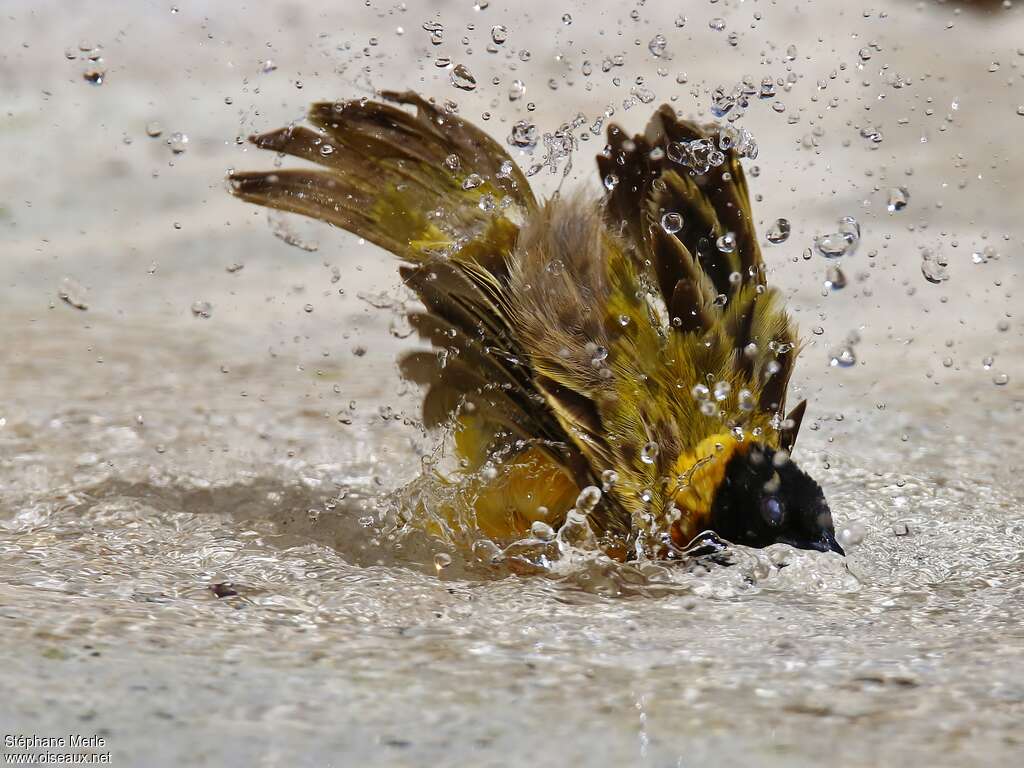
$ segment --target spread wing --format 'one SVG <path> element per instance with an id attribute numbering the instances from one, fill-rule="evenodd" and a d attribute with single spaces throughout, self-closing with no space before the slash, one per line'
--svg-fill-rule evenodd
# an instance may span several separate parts
<path id="1" fill-rule="evenodd" d="M 249 138 L 258 147 L 307 160 L 315 167 L 230 173 L 231 193 L 247 201 L 316 218 L 356 234 L 394 253 L 404 263 L 399 272 L 426 310 L 409 314 L 412 325 L 436 350 L 410 353 L 399 364 L 406 377 L 427 387 L 423 408 L 424 421 L 429 428 L 460 419 L 476 433 L 473 442 L 483 448 L 470 459 L 482 462 L 497 436 L 540 443 L 554 455 L 567 451 L 567 439 L 532 382 L 530 367 L 507 323 L 502 306 L 508 259 L 516 244 L 521 223 L 537 209 L 526 177 L 497 143 L 470 123 L 443 111 L 413 93 L 384 92 L 387 104 L 363 99 L 311 105 L 307 118 L 313 127 L 293 125 Z"/>
<path id="2" fill-rule="evenodd" d="M 655 280 L 672 324 L 679 334 L 718 334 L 731 347 L 730 358 L 736 374 L 756 396 L 756 408 L 768 415 L 784 412 L 787 387 L 800 345 L 795 325 L 783 309 L 780 296 L 765 284 L 765 268 L 756 234 L 747 185 L 738 152 L 735 129 L 706 129 L 692 122 L 678 119 L 670 106 L 664 105 L 655 112 L 643 135 L 629 137 L 615 125 L 608 130 L 609 152 L 597 158 L 601 175 L 615 174 L 617 181 L 607 197 L 607 215 L 612 225 L 621 229 L 634 244 L 640 257 L 652 262 Z M 778 438 L 783 446 L 792 448 L 803 412 L 802 403 L 791 412 Z"/>

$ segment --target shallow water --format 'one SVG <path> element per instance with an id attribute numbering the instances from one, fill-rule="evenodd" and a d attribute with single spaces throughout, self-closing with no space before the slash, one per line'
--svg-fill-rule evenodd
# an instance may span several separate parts
<path id="1" fill-rule="evenodd" d="M 411 344 L 389 304 L 402 301 L 391 261 L 340 232 L 289 222 L 320 250 L 309 254 L 273 238 L 264 215 L 227 198 L 222 170 L 267 163 L 233 143 L 235 135 L 293 120 L 310 99 L 362 93 L 361 65 L 378 87 L 412 87 L 459 100 L 467 117 L 492 108 L 498 137 L 527 112 L 506 102 L 506 85 L 469 95 L 451 88 L 420 25 L 433 13 L 379 8 L 318 13 L 287 5 L 235 15 L 199 3 L 141 8 L 119 22 L 56 4 L 15 3 L 0 71 L 8 118 L 0 127 L 2 155 L 24 159 L 0 168 L 0 264 L 0 650 L 3 733 L 105 735 L 116 765 L 610 765 L 1014 765 L 1024 757 L 1024 628 L 1024 483 L 1021 478 L 1024 354 L 1019 313 L 1024 161 L 1016 150 L 1023 96 L 1020 7 L 989 17 L 936 4 L 882 2 L 870 16 L 818 6 L 762 7 L 763 22 L 750 29 L 749 7 L 713 4 L 689 9 L 685 33 L 714 59 L 689 53 L 669 11 L 640 4 L 641 21 L 609 2 L 565 25 L 543 5 L 439 8 L 454 38 L 505 23 L 534 47 L 530 65 L 514 56 L 543 129 L 622 101 L 634 76 L 644 73 L 659 96 L 706 109 L 709 89 L 745 74 L 784 73 L 777 59 L 791 41 L 800 51 L 785 114 L 758 103 L 744 120 L 762 144 L 761 175 L 750 180 L 763 232 L 780 215 L 794 221 L 790 242 L 765 254 L 809 338 L 794 385 L 812 404 L 796 451 L 829 496 L 849 557 L 787 550 L 735 550 L 731 566 L 618 565 L 586 552 L 529 577 L 393 526 L 393 513 L 439 440 L 416 429 L 417 394 L 396 379 L 394 355 Z M 844 214 L 862 221 L 861 250 L 844 261 L 849 287 L 822 296 L 825 261 L 800 252 Z M 552 54 L 590 46 L 600 56 L 626 50 L 622 88 L 604 79 L 545 92 L 562 70 Z M 61 50 L 87 40 L 104 44 L 107 79 L 91 87 Z M 662 30 L 689 84 L 660 80 L 642 42 Z M 933 286 L 921 274 L 920 246 L 946 248 L 951 278 Z M 830 353 L 855 329 L 857 366 L 830 367 Z M 720 14 L 745 35 L 735 50 L 706 24 Z M 897 180 L 912 192 L 904 212 L 885 211 L 886 190 Z M 569 184 L 589 179 L 596 139 L 581 148 Z M 857 133 L 868 111 L 886 135 L 873 151 Z M 172 156 L 164 140 L 177 129 L 190 133 L 189 150 Z M 480 84 L 507 60 L 471 57 Z M 73 277 L 84 311 L 59 297 L 64 277 Z M 637 129 L 651 108 L 641 104 L 615 116 Z M 857 68 L 858 49 L 875 40 L 871 68 Z M 884 85 L 894 70 L 915 80 L 904 90 Z M 814 82 L 847 65 L 821 95 Z M 144 134 L 149 120 L 164 123 L 160 140 Z M 192 314 L 195 301 L 211 302 L 209 319 Z M 956 44 L 939 52 L 931 41 L 944 34 Z M 985 244 L 1000 254 L 975 265 Z M 258 74 L 269 55 L 279 70 Z M 549 193 L 558 178 L 535 179 Z"/>

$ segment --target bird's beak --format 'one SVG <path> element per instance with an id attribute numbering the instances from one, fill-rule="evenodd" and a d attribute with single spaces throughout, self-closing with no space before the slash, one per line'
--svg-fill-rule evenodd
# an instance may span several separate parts
<path id="1" fill-rule="evenodd" d="M 823 552 L 836 552 L 841 556 L 845 556 L 845 552 L 836 540 L 834 534 L 830 531 L 825 531 L 819 541 L 812 544 L 813 548 Z"/>

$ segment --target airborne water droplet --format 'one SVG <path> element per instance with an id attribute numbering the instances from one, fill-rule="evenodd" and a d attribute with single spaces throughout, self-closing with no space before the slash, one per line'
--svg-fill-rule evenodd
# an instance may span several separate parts
<path id="1" fill-rule="evenodd" d="M 937 284 L 941 283 L 949 279 L 949 274 L 947 269 L 948 261 L 944 255 L 929 248 L 922 248 L 921 253 L 921 270 L 922 274 L 930 283 Z"/>
<path id="2" fill-rule="evenodd" d="M 203 319 L 209 319 L 212 314 L 212 305 L 209 301 L 197 300 L 191 306 L 191 312 L 195 317 Z"/>
<path id="3" fill-rule="evenodd" d="M 450 77 L 452 85 L 462 90 L 471 91 L 476 88 L 477 82 L 475 78 L 468 68 L 463 64 L 459 64 L 454 67 L 451 73 Z"/>
<path id="4" fill-rule="evenodd" d="M 533 149 L 536 145 L 538 141 L 538 131 L 535 125 L 525 120 L 521 120 L 514 123 L 508 142 L 513 146 L 526 149 Z"/>
<path id="5" fill-rule="evenodd" d="M 86 291 L 78 282 L 69 277 L 65 277 L 62 281 L 61 286 L 58 292 L 58 296 L 64 303 L 73 308 L 84 311 L 88 309 L 88 304 L 85 297 Z"/>
<path id="6" fill-rule="evenodd" d="M 434 556 L 434 564 L 436 569 L 440 571 L 450 566 L 452 562 L 451 556 L 444 552 L 438 553 Z"/>
<path id="7" fill-rule="evenodd" d="M 891 213 L 901 211 L 908 203 L 910 198 L 910 194 L 906 187 L 899 186 L 889 189 L 888 196 L 887 210 Z"/>
<path id="8" fill-rule="evenodd" d="M 791 231 L 791 224 L 786 218 L 779 218 L 769 229 L 766 234 L 768 241 L 774 244 L 780 244 L 786 242 L 790 235 Z"/>
<path id="9" fill-rule="evenodd" d="M 682 216 L 676 212 L 667 212 L 662 216 L 661 225 L 665 232 L 672 234 L 679 232 L 682 228 L 683 222 Z"/>
<path id="10" fill-rule="evenodd" d="M 842 270 L 836 265 L 831 265 L 826 271 L 826 288 L 835 291 L 841 290 L 846 287 L 847 283 L 846 277 Z"/>
<path id="11" fill-rule="evenodd" d="M 173 132 L 166 141 L 173 154 L 177 155 L 185 152 L 189 141 L 188 135 L 182 132 Z"/>
<path id="12" fill-rule="evenodd" d="M 856 364 L 856 357 L 852 346 L 848 345 L 844 345 L 843 347 L 837 350 L 833 350 L 830 354 L 830 366 L 835 367 L 850 367 Z"/>
<path id="13" fill-rule="evenodd" d="M 601 490 L 595 486 L 587 486 L 581 491 L 576 500 L 575 505 L 575 509 L 585 514 L 591 512 L 599 502 L 602 496 Z"/>
<path id="14" fill-rule="evenodd" d="M 610 491 L 615 485 L 618 480 L 618 474 L 613 470 L 607 469 L 602 472 L 601 476 L 602 484 L 602 488 L 604 492 Z"/>
<path id="15" fill-rule="evenodd" d="M 815 246 L 819 253 L 827 258 L 837 258 L 848 255 L 852 255 L 855 251 L 860 239 L 860 225 L 853 217 L 843 217 L 838 223 L 838 231 L 816 237 L 814 241 Z"/>
<path id="16" fill-rule="evenodd" d="M 654 464 L 660 452 L 660 448 L 658 444 L 652 441 L 645 444 L 642 449 L 640 456 L 644 464 Z"/>
<path id="17" fill-rule="evenodd" d="M 667 40 L 664 35 L 658 34 L 649 41 L 648 48 L 651 54 L 657 58 L 661 58 L 665 56 L 667 49 Z"/>
<path id="18" fill-rule="evenodd" d="M 98 86 L 103 84 L 106 74 L 104 69 L 97 67 L 93 67 L 83 71 L 83 79 L 92 85 Z"/>

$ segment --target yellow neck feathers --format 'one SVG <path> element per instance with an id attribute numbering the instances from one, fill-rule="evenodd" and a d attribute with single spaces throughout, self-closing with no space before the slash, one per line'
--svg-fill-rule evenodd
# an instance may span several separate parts
<path id="1" fill-rule="evenodd" d="M 715 433 L 702 440 L 693 451 L 679 457 L 675 469 L 680 482 L 675 497 L 675 502 L 681 514 L 674 526 L 673 537 L 678 541 L 681 537 L 686 543 L 705 528 L 709 519 L 714 498 L 724 478 L 727 466 L 733 455 L 746 453 L 750 445 L 749 441 L 740 442 L 731 432 Z"/>

